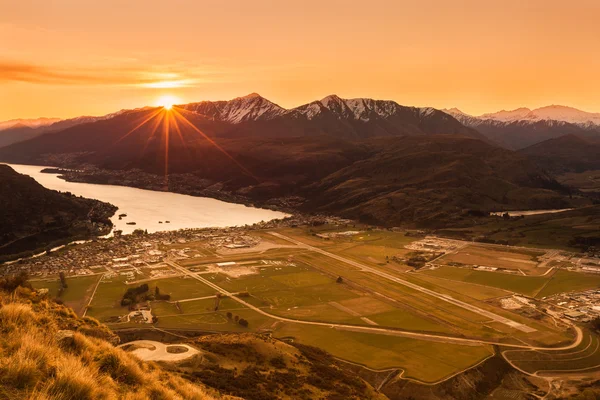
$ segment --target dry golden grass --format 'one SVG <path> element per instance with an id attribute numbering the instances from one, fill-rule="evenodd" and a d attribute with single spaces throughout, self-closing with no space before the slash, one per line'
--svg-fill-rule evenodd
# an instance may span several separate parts
<path id="1" fill-rule="evenodd" d="M 148 399 L 165 400 L 188 399 L 201 400 L 221 397 L 208 389 L 185 380 L 172 372 L 165 372 L 155 365 L 143 362 L 124 351 L 113 346 L 110 342 L 114 337 L 107 329 L 92 318 L 79 319 L 70 309 L 38 297 L 34 291 L 24 290 L 12 295 L 0 294 L 0 399 L 68 400 L 123 399 L 137 400 Z M 74 331 L 59 342 L 60 330 Z"/>

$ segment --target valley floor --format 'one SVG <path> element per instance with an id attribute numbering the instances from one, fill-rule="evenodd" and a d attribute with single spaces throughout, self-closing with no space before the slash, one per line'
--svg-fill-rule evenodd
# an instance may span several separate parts
<path id="1" fill-rule="evenodd" d="M 134 237 L 127 236 L 70 248 L 44 259 L 35 260 L 35 265 L 62 265 L 60 260 L 73 259 L 67 279 L 68 288 L 61 290 L 56 275 L 60 267 L 48 270 L 32 282 L 37 288 L 47 288 L 79 313 L 97 318 L 115 330 L 152 329 L 188 335 L 216 332 L 254 332 L 268 334 L 285 341 L 320 347 L 340 359 L 374 370 L 402 369 L 401 378 L 424 384 L 439 384 L 501 352 L 517 368 L 531 374 L 537 372 L 519 365 L 532 354 L 546 353 L 551 357 L 559 359 L 598 339 L 593 334 L 576 326 L 596 314 L 593 308 L 575 317 L 559 298 L 563 292 L 586 292 L 591 300 L 600 282 L 600 275 L 584 273 L 584 268 L 596 260 L 561 251 L 473 243 L 433 237 L 414 236 L 411 232 L 382 230 L 336 221 L 332 224 L 315 227 L 266 226 L 261 229 L 204 230 L 172 232 Z M 563 363 L 551 370 L 595 371 L 600 368 L 595 347 L 589 345 L 585 349 L 586 363 Z M 120 306 L 125 290 L 145 284 L 149 295 L 132 307 Z M 10 267 L 34 270 L 34 266 L 24 263 Z M 168 300 L 152 297 L 158 292 L 169 295 Z M 119 253 L 109 249 L 126 249 Z"/>

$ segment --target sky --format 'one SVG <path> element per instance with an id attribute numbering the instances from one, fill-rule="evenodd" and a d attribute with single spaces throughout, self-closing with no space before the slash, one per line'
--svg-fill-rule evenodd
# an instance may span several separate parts
<path id="1" fill-rule="evenodd" d="M 363 97 L 394 100 L 403 105 L 443 108 L 456 107 L 473 115 L 525 106 L 532 108 L 553 104 L 569 105 L 588 111 L 600 112 L 600 1 L 594 0 L 421 0 L 319 0 L 288 1 L 246 0 L 142 0 L 0 0 L 0 119 L 102 115 L 123 109 L 159 104 L 164 96 L 171 96 L 177 103 L 228 99 L 256 92 L 284 107 L 293 107 L 333 94 L 348 98 Z"/>

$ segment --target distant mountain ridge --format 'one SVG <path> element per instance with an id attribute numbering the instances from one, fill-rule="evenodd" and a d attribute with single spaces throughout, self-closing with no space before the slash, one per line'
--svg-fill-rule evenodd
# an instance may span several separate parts
<path id="1" fill-rule="evenodd" d="M 462 124 L 453 117 L 433 108 L 422 108 L 402 106 L 393 101 L 364 98 L 344 99 L 335 94 L 288 110 L 255 93 L 227 101 L 206 101 L 177 106 L 182 109 L 202 116 L 212 121 L 234 125 L 226 130 L 233 136 L 292 137 L 305 136 L 326 135 L 349 139 L 361 139 L 369 137 L 441 134 L 456 134 L 485 140 L 484 136 Z"/>
<path id="2" fill-rule="evenodd" d="M 27 119 L 18 119 L 0 122 L 0 148 L 11 144 L 28 140 L 47 133 L 56 132 L 75 126 L 87 123 L 108 119 L 127 111 L 128 110 L 122 110 L 117 112 L 101 116 L 83 116 L 67 119 L 49 118 Z"/>
<path id="3" fill-rule="evenodd" d="M 40 117 L 42 118 L 28 119 L 14 119 L 6 121 L 0 121 L 0 131 L 17 126 L 25 126 L 35 128 L 52 124 L 61 120 L 60 118 L 56 118 Z"/>
<path id="4" fill-rule="evenodd" d="M 593 142 L 600 141 L 600 113 L 591 113 L 564 106 L 549 106 L 531 110 L 525 107 L 509 111 L 502 111 L 474 116 L 467 114 L 456 108 L 442 110 L 454 117 L 463 124 L 478 131 L 491 140 L 507 148 L 518 150 L 538 143 L 565 135 L 577 135 Z"/>
<path id="5" fill-rule="evenodd" d="M 581 124 L 587 126 L 591 124 L 596 125 L 600 125 L 600 113 L 587 112 L 571 107 L 559 105 L 551 105 L 531 110 L 531 109 L 524 107 L 513 110 L 503 110 L 493 113 L 486 113 L 478 116 L 467 114 L 456 108 L 442 110 L 452 115 L 467 116 L 484 120 L 489 119 L 506 122 L 512 122 L 526 120 L 534 121 L 547 120 L 561 121 L 576 124 Z"/>

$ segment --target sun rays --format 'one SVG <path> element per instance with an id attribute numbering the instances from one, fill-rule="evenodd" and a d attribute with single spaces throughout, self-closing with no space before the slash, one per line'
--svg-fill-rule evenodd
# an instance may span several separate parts
<path id="1" fill-rule="evenodd" d="M 181 143 L 181 147 L 190 157 L 190 150 L 186 142 L 182 131 L 182 127 L 190 128 L 198 138 L 204 140 L 224 155 L 245 175 L 251 178 L 257 182 L 261 181 L 248 169 L 237 160 L 215 141 L 190 121 L 184 114 L 196 114 L 174 105 L 173 97 L 165 96 L 159 100 L 161 106 L 154 110 L 147 116 L 142 117 L 139 121 L 134 122 L 135 126 L 115 141 L 113 145 L 118 144 L 145 126 L 150 125 L 148 137 L 144 146 L 141 151 L 141 155 L 145 153 L 151 141 L 159 135 L 158 139 L 161 141 L 162 149 L 164 152 L 164 161 L 163 170 L 165 178 L 165 184 L 168 185 L 168 178 L 170 166 L 169 157 L 170 157 L 171 135 L 175 134 L 177 139 Z"/>

